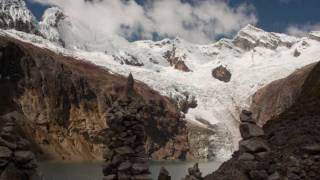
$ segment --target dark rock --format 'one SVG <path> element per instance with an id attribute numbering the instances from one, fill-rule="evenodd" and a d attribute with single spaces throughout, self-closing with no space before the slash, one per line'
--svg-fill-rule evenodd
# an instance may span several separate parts
<path id="1" fill-rule="evenodd" d="M 240 155 L 238 159 L 238 160 L 243 161 L 251 161 L 255 159 L 254 155 L 253 155 L 249 153 L 244 153 Z"/>
<path id="2" fill-rule="evenodd" d="M 213 69 L 212 74 L 213 77 L 221 81 L 225 82 L 229 82 L 231 80 L 231 76 L 232 76 L 230 72 L 230 71 L 227 70 L 227 68 L 221 65 L 222 66 L 216 67 L 218 68 Z"/>
<path id="3" fill-rule="evenodd" d="M 320 154 L 320 144 L 317 144 L 313 145 L 302 147 L 302 150 L 307 153 L 310 154 Z"/>
<path id="4" fill-rule="evenodd" d="M 35 159 L 35 157 L 34 153 L 33 153 L 30 151 L 15 151 L 14 154 L 14 158 L 17 163 L 22 165 L 26 164 Z"/>
<path id="5" fill-rule="evenodd" d="M 12 152 L 9 148 L 2 146 L 0 146 L 0 158 L 3 159 L 3 158 L 8 159 L 11 157 L 12 153 Z"/>
<path id="6" fill-rule="evenodd" d="M 254 171 L 250 171 L 250 174 L 249 172 L 251 179 L 256 180 L 266 180 L 268 177 L 268 175 L 266 171 L 264 170 L 252 170 Z"/>
<path id="7" fill-rule="evenodd" d="M 171 176 L 170 176 L 168 171 L 163 167 L 161 167 L 158 178 L 158 180 L 171 180 Z"/>
<path id="8" fill-rule="evenodd" d="M 116 175 L 112 174 L 113 175 L 104 176 L 103 180 L 116 180 L 116 178 L 117 180 Z"/>
<path id="9" fill-rule="evenodd" d="M 103 154 L 103 158 L 106 160 L 111 160 L 114 154 L 114 151 L 110 150 L 107 146 L 106 148 L 105 146 Z"/>
<path id="10" fill-rule="evenodd" d="M 108 162 L 104 162 L 102 166 L 103 170 L 103 173 L 106 175 L 110 174 L 111 172 L 112 174 L 112 164 L 109 160 Z"/>
<path id="11" fill-rule="evenodd" d="M 254 124 L 248 123 L 242 123 L 240 126 L 240 132 L 243 138 L 244 139 L 248 139 L 254 137 L 259 137 L 264 135 L 264 131 L 258 126 Z"/>
<path id="12" fill-rule="evenodd" d="M 0 179 L 3 180 L 27 180 L 29 179 L 28 175 L 23 172 L 17 168 L 14 164 L 10 163 L 4 170 L 0 176 Z"/>
<path id="13" fill-rule="evenodd" d="M 124 171 L 128 171 L 130 169 L 132 165 L 129 161 L 124 161 L 126 162 L 121 163 L 118 168 L 118 171 L 121 171 L 119 172 Z"/>
<path id="14" fill-rule="evenodd" d="M 272 174 L 268 177 L 268 180 L 281 180 L 281 177 L 279 173 L 277 172 L 276 172 Z"/>
<path id="15" fill-rule="evenodd" d="M 240 148 L 242 148 L 246 151 L 253 153 L 266 152 L 270 151 L 270 149 L 263 139 L 257 138 L 253 138 L 255 139 L 251 139 L 240 141 Z"/>
<path id="16" fill-rule="evenodd" d="M 140 174 L 145 173 L 149 171 L 149 166 L 146 164 L 138 163 L 134 163 L 136 164 L 133 164 L 132 168 L 132 172 L 135 174 Z"/>
<path id="17" fill-rule="evenodd" d="M 252 119 L 252 115 L 251 112 L 245 111 L 247 112 L 242 112 L 240 115 L 240 121 L 244 123 L 251 123 L 255 124 L 255 122 L 253 118 Z"/>
<path id="18" fill-rule="evenodd" d="M 298 49 L 295 49 L 294 54 L 293 53 L 294 57 L 299 57 L 301 54 L 300 50 L 299 52 Z"/>
<path id="19" fill-rule="evenodd" d="M 120 155 L 124 155 L 133 154 L 134 152 L 134 151 L 131 147 L 127 146 L 123 146 L 123 147 L 116 148 L 115 151 L 116 153 Z"/>
<path id="20" fill-rule="evenodd" d="M 134 92 L 134 79 L 131 73 L 130 73 L 127 80 L 126 91 L 127 95 L 126 93 L 127 96 L 132 96 Z"/>
<path id="21" fill-rule="evenodd" d="M 174 67 L 175 69 L 185 72 L 191 72 L 191 71 L 187 65 L 186 65 L 184 61 L 181 60 L 177 62 Z"/>

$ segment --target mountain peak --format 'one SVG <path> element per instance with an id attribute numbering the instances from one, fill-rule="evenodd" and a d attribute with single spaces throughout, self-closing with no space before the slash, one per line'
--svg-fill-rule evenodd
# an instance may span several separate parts
<path id="1" fill-rule="evenodd" d="M 250 50 L 256 47 L 264 47 L 270 49 L 275 49 L 280 46 L 283 46 L 290 47 L 295 43 L 297 39 L 293 37 L 282 34 L 274 33 L 265 31 L 261 29 L 249 24 L 238 32 L 238 33 L 233 40 L 234 44 L 242 49 L 246 50 Z"/>
<path id="2" fill-rule="evenodd" d="M 29 33 L 33 33 L 37 34 L 38 33 L 37 28 L 38 24 L 36 20 L 36 19 L 31 12 L 27 7 L 25 2 L 22 0 L 0 0 L 0 18 L 1 16 L 0 23 L 0 28 L 5 29 L 13 29 L 26 32 Z"/>

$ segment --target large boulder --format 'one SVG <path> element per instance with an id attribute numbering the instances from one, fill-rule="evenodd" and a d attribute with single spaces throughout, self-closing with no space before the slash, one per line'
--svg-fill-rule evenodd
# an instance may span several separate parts
<path id="1" fill-rule="evenodd" d="M 258 126 L 254 124 L 250 123 L 242 123 L 240 126 L 240 132 L 242 136 L 243 139 L 248 139 L 254 137 L 259 137 L 264 135 L 264 131 Z"/>
<path id="2" fill-rule="evenodd" d="M 221 65 L 220 66 L 212 70 L 212 76 L 217 79 L 224 82 L 229 82 L 231 79 L 232 74 L 231 73 L 227 68 Z"/>
<path id="3" fill-rule="evenodd" d="M 251 139 L 240 141 L 239 146 L 240 144 L 240 150 L 242 149 L 247 152 L 253 153 L 266 152 L 270 151 L 270 149 L 266 142 L 263 139 L 259 138 L 253 138 Z"/>

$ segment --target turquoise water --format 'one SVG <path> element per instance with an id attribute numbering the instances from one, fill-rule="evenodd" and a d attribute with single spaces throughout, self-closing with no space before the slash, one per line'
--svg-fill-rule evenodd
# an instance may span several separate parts
<path id="1" fill-rule="evenodd" d="M 74 163 L 52 162 L 41 162 L 39 168 L 43 175 L 45 180 L 101 180 L 103 176 L 102 171 L 101 162 L 88 162 Z M 195 162 L 178 162 L 163 161 L 159 162 L 150 162 L 150 170 L 152 174 L 152 178 L 156 180 L 160 169 L 163 165 L 171 174 L 173 180 L 179 180 L 184 177 L 187 173 L 187 169 L 193 166 Z M 199 167 L 203 173 L 205 175 L 210 173 L 217 169 L 222 163 L 218 161 L 211 161 L 209 162 L 200 162 Z"/>

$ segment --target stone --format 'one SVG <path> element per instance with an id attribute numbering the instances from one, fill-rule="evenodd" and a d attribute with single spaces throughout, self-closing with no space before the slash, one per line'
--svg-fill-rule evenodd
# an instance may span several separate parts
<path id="1" fill-rule="evenodd" d="M 108 175 L 112 173 L 112 164 L 109 160 L 108 162 L 104 162 L 102 166 L 104 175 Z"/>
<path id="2" fill-rule="evenodd" d="M 281 180 L 280 174 L 277 172 L 275 172 L 269 176 L 268 179 L 269 180 Z"/>
<path id="3" fill-rule="evenodd" d="M 171 176 L 170 176 L 168 171 L 163 167 L 161 167 L 158 178 L 158 180 L 171 180 Z"/>
<path id="4" fill-rule="evenodd" d="M 132 165 L 129 161 L 124 161 L 126 162 L 121 163 L 118 168 L 118 171 L 129 171 L 129 169 L 130 169 Z"/>
<path id="5" fill-rule="evenodd" d="M 0 156 L 1 160 L 3 158 L 9 159 L 11 157 L 12 153 L 12 152 L 9 148 L 2 146 L 0 146 Z"/>
<path id="6" fill-rule="evenodd" d="M 116 180 L 117 179 L 116 175 L 112 174 L 112 175 L 105 176 L 104 175 L 103 180 Z"/>
<path id="7" fill-rule="evenodd" d="M 146 164 L 138 163 L 136 163 L 132 165 L 132 171 L 134 174 L 138 174 L 145 173 L 149 171 L 149 166 Z"/>
<path id="8" fill-rule="evenodd" d="M 114 154 L 114 151 L 110 150 L 107 146 L 106 148 L 105 146 L 103 154 L 103 158 L 106 160 L 111 160 Z"/>
<path id="9" fill-rule="evenodd" d="M 33 152 L 29 151 L 21 151 L 19 150 L 14 152 L 14 157 L 15 161 L 19 164 L 26 164 L 35 159 L 35 156 Z"/>
<path id="10" fill-rule="evenodd" d="M 241 113 L 240 116 L 240 121 L 246 123 L 251 123 L 255 124 L 255 122 L 251 115 L 250 116 L 244 113 Z"/>
<path id="11" fill-rule="evenodd" d="M 248 139 L 254 137 L 259 137 L 264 135 L 264 131 L 258 126 L 254 124 L 248 123 L 242 123 L 240 126 L 240 132 L 243 138 L 244 139 Z"/>
<path id="12" fill-rule="evenodd" d="M 4 170 L 0 176 L 0 180 L 27 180 L 29 179 L 28 175 L 24 173 L 20 170 L 12 163 L 10 163 Z"/>
<path id="13" fill-rule="evenodd" d="M 310 154 L 320 154 L 320 144 L 314 144 L 316 145 L 311 145 L 302 147 L 302 150 L 307 153 Z"/>
<path id="14" fill-rule="evenodd" d="M 266 143 L 262 139 L 258 138 L 256 138 L 252 139 L 244 140 L 240 141 L 239 146 L 240 144 L 240 148 L 243 148 L 245 151 L 253 153 L 267 152 L 271 150 L 270 149 Z"/>
<path id="15" fill-rule="evenodd" d="M 293 53 L 294 57 L 299 57 L 301 54 L 301 52 L 297 49 L 295 49 L 294 54 Z"/>
<path id="16" fill-rule="evenodd" d="M 266 180 L 268 177 L 268 173 L 264 170 L 252 170 L 254 171 L 250 171 L 250 174 L 249 172 L 251 179 L 256 180 Z"/>
<path id="17" fill-rule="evenodd" d="M 251 161 L 255 159 L 254 155 L 248 153 L 244 153 L 240 155 L 238 159 L 238 160 L 243 161 Z"/>
<path id="18" fill-rule="evenodd" d="M 123 161 L 123 157 L 120 155 L 115 155 L 113 158 L 111 163 L 114 165 L 118 165 Z"/>
<path id="19" fill-rule="evenodd" d="M 124 155 L 133 154 L 134 152 L 134 151 L 131 147 L 127 146 L 123 146 L 123 147 L 116 148 L 115 151 L 116 153 L 120 155 Z"/>

